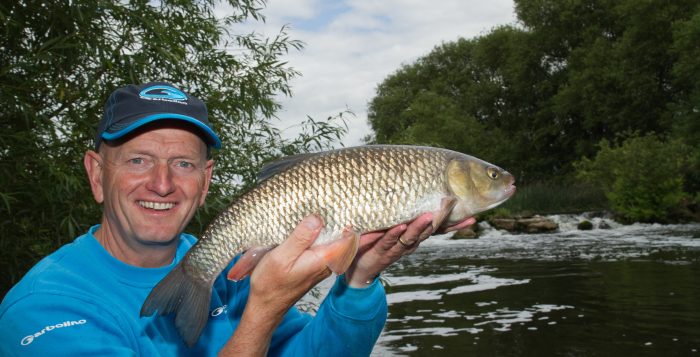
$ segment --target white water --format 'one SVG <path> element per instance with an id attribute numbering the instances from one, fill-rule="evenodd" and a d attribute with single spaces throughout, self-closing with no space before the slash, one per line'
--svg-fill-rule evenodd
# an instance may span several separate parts
<path id="1" fill-rule="evenodd" d="M 492 228 L 486 221 L 478 223 L 483 230 L 478 239 L 464 240 L 452 240 L 450 235 L 436 236 L 423 243 L 420 249 L 427 250 L 438 249 L 442 252 L 451 252 L 458 251 L 460 255 L 475 258 L 495 258 L 544 260 L 581 259 L 616 260 L 642 257 L 668 247 L 693 248 L 700 248 L 700 239 L 692 239 L 694 234 L 700 230 L 700 223 L 669 225 L 635 223 L 631 225 L 623 225 L 606 218 L 589 218 L 585 215 L 581 216 L 571 215 L 554 215 L 548 217 L 560 225 L 557 232 L 541 234 L 513 234 Z M 578 223 L 584 220 L 591 220 L 595 229 L 585 231 L 577 229 Z M 612 229 L 602 229 L 598 228 L 604 220 Z"/>

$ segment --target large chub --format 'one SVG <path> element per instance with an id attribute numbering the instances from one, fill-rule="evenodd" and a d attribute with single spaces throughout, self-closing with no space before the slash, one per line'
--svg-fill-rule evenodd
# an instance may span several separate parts
<path id="1" fill-rule="evenodd" d="M 160 316 L 175 312 L 175 324 L 186 345 L 190 347 L 196 343 L 207 321 L 212 289 L 212 284 L 195 279 L 187 274 L 184 268 L 184 259 L 150 292 L 141 309 L 140 316 L 150 316 L 157 311 Z"/>
<path id="2" fill-rule="evenodd" d="M 268 249 L 284 242 L 298 223 L 310 214 L 316 214 L 324 221 L 324 227 L 311 249 L 336 274 L 344 273 L 351 265 L 359 249 L 361 234 L 382 231 L 414 219 L 425 211 L 434 213 L 433 230 L 454 224 L 506 201 L 515 191 L 512 175 L 498 167 L 468 155 L 444 149 L 426 147 L 385 145 L 345 148 L 318 153 L 298 155 L 277 160 L 265 166 L 255 187 L 238 198 L 212 221 L 197 244 L 191 248 L 180 264 L 150 294 L 141 311 L 142 315 L 175 313 L 176 327 L 188 345 L 194 344 L 206 325 L 213 281 L 235 256 L 246 251 L 226 275 L 229 279 L 240 280 L 251 274 Z"/>

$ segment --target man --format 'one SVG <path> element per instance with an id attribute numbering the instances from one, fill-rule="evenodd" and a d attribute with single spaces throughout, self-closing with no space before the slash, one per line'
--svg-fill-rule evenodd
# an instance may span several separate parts
<path id="1" fill-rule="evenodd" d="M 221 147 L 221 141 L 210 125 L 204 103 L 167 83 L 150 83 L 140 86 L 131 85 L 117 90 L 109 98 L 95 138 L 95 151 L 89 150 L 83 158 L 94 199 L 104 207 L 101 223 L 41 261 L 8 293 L 0 306 L 0 354 L 5 355 L 266 355 L 368 355 L 386 320 L 386 296 L 375 276 L 403 255 L 410 253 L 433 232 L 430 213 L 384 232 L 366 235 L 361 238 L 361 249 L 347 273 L 339 277 L 315 317 L 300 313 L 292 305 L 312 287 L 330 274 L 324 262 L 309 249 L 322 227 L 322 221 L 316 216 L 307 217 L 298 225 L 288 239 L 262 259 L 250 278 L 239 282 L 230 282 L 225 278 L 230 265 L 214 284 L 209 317 L 202 334 L 194 346 L 188 348 L 177 333 L 172 316 L 139 317 L 139 311 L 148 293 L 183 257 L 197 239 L 182 232 L 197 209 L 205 201 L 214 165 L 207 155 L 208 149 Z"/>

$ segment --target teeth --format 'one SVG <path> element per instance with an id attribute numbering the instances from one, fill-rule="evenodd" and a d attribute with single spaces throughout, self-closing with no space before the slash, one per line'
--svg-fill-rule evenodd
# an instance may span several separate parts
<path id="1" fill-rule="evenodd" d="M 175 206 L 174 205 L 173 203 L 162 203 L 156 202 L 142 201 L 138 201 L 139 205 L 146 208 L 157 210 L 165 210 L 170 209 Z"/>

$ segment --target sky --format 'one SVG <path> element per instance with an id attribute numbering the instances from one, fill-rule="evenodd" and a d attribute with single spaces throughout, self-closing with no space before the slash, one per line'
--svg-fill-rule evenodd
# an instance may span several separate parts
<path id="1" fill-rule="evenodd" d="M 266 19 L 265 23 L 248 23 L 246 27 L 270 37 L 275 36 L 284 25 L 289 25 L 289 37 L 305 42 L 305 47 L 300 51 L 291 51 L 283 60 L 302 74 L 291 81 L 292 97 L 279 96 L 277 100 L 283 105 L 273 124 L 283 130 L 283 136 L 292 137 L 298 133 L 298 124 L 308 116 L 322 120 L 345 110 L 351 110 L 355 115 L 346 117 L 349 130 L 341 142 L 343 146 L 361 145 L 364 137 L 372 132 L 367 122 L 367 105 L 375 95 L 377 86 L 388 76 L 395 72 L 404 64 L 411 64 L 417 59 L 428 54 L 437 45 L 462 38 L 472 38 L 489 33 L 496 26 L 516 23 L 512 0 L 443 0 L 437 1 L 407 0 L 270 0 L 262 12 Z"/>

